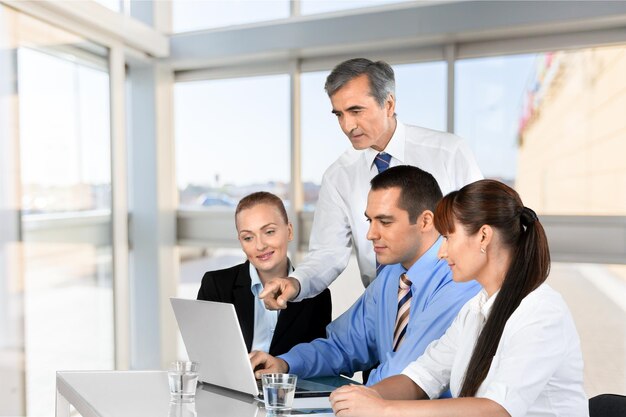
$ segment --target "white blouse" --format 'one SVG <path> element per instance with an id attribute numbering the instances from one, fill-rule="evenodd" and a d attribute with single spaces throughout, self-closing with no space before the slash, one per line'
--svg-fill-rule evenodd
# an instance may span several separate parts
<path id="1" fill-rule="evenodd" d="M 561 296 L 545 283 L 522 300 L 507 322 L 487 376 L 476 393 L 476 397 L 489 398 L 504 407 L 512 417 L 542 417 L 551 416 L 574 417 L 589 417 L 588 402 L 583 389 L 583 363 L 579 338 L 569 310 Z M 464 376 L 479 333 L 498 293 L 489 298 L 484 289 L 463 307 L 450 327 L 440 339 L 431 343 L 422 356 L 408 366 L 403 372 L 425 391 L 429 398 L 436 398 L 449 387 L 453 397 L 458 397 L 462 386 Z"/>

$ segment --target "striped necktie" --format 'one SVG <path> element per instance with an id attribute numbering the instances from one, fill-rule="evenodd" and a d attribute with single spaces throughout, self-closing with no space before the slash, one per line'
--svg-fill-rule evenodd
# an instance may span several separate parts
<path id="1" fill-rule="evenodd" d="M 378 174 L 382 172 L 389 168 L 391 157 L 389 153 L 381 152 L 376 155 L 374 162 L 378 170 Z M 376 277 L 384 265 L 380 264 L 376 260 Z"/>
<path id="2" fill-rule="evenodd" d="M 394 332 L 393 345 L 393 351 L 397 351 L 397 350 L 402 342 L 408 326 L 410 309 L 410 304 L 412 296 L 411 285 L 411 281 L 407 278 L 405 274 L 402 274 L 399 281 L 398 298 L 398 309 Z"/>
<path id="3" fill-rule="evenodd" d="M 390 154 L 383 152 L 379 152 L 376 156 L 374 160 L 374 164 L 375 164 L 378 170 L 378 174 L 384 171 L 389 168 L 391 158 Z"/>

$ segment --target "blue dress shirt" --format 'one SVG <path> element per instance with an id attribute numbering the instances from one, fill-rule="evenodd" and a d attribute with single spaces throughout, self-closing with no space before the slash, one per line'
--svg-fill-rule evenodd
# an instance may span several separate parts
<path id="1" fill-rule="evenodd" d="M 253 340 L 251 350 L 257 350 L 266 352 L 270 351 L 271 342 L 272 342 L 280 311 L 268 310 L 265 306 L 264 302 L 258 296 L 263 289 L 263 285 L 255 267 L 250 262 L 249 267 L 249 273 L 251 280 L 251 291 L 254 296 L 254 325 Z M 293 268 L 288 258 L 288 271 L 292 272 Z"/>
<path id="2" fill-rule="evenodd" d="M 442 336 L 464 304 L 479 292 L 481 288 L 477 282 L 453 283 L 451 272 L 446 262 L 436 257 L 443 238 L 439 238 L 436 242 L 406 273 L 412 284 L 412 295 L 409 323 L 403 342 L 396 352 L 391 349 L 397 309 L 397 296 L 400 276 L 406 270 L 399 264 L 385 266 L 359 299 L 343 314 L 326 327 L 327 337 L 297 345 L 287 353 L 279 356 L 289 364 L 289 371 L 303 378 L 344 374 L 351 375 L 355 372 L 371 368 L 375 364 L 380 363 L 370 374 L 367 385 L 372 385 L 387 377 L 400 374 L 407 365 L 422 355 L 428 345 Z"/>

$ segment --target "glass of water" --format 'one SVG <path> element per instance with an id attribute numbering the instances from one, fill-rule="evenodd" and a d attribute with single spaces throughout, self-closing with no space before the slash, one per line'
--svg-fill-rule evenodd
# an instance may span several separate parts
<path id="1" fill-rule="evenodd" d="M 270 373 L 262 375 L 263 396 L 266 410 L 271 411 L 277 411 L 290 410 L 292 407 L 295 391 L 297 379 L 297 375 L 292 374 Z"/>
<path id="2" fill-rule="evenodd" d="M 192 402 L 195 400 L 195 396 L 198 379 L 198 363 L 189 361 L 175 361 L 170 364 L 168 371 L 168 379 L 170 391 L 170 397 L 172 402 Z"/>

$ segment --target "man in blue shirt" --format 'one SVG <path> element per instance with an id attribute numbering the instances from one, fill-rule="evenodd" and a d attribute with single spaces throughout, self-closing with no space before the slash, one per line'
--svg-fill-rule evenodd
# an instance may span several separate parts
<path id="1" fill-rule="evenodd" d="M 370 224 L 367 237 L 373 244 L 377 262 L 385 266 L 365 292 L 349 309 L 326 327 L 327 337 L 297 345 L 285 354 L 275 357 L 263 352 L 255 351 L 250 353 L 250 359 L 257 378 L 265 372 L 291 372 L 303 378 L 344 374 L 350 375 L 376 366 L 369 375 L 366 385 L 371 385 L 387 377 L 398 374 L 411 362 L 421 355 L 430 342 L 441 337 L 464 304 L 481 289 L 475 281 L 467 283 L 454 283 L 447 263 L 436 258 L 442 239 L 434 227 L 433 214 L 436 204 L 442 197 L 439 186 L 432 175 L 418 168 L 406 165 L 389 168 L 372 179 L 365 214 Z M 399 325 L 395 323 L 399 310 L 399 287 L 403 273 L 410 282 L 409 317 L 405 332 L 399 341 L 394 332 Z"/>

